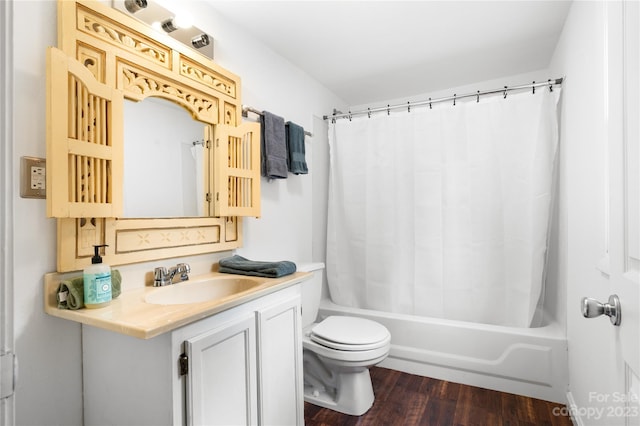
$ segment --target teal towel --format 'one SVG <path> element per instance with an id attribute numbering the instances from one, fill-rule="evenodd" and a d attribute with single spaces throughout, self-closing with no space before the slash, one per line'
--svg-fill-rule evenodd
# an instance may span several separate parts
<path id="1" fill-rule="evenodd" d="M 287 122 L 285 126 L 286 128 L 286 136 L 288 155 L 288 159 L 287 163 L 289 172 L 297 175 L 309 173 L 305 157 L 305 135 L 304 128 L 292 122 Z"/>
<path id="2" fill-rule="evenodd" d="M 238 255 L 232 257 L 221 259 L 219 263 L 220 267 L 219 271 L 225 273 L 264 277 L 271 278 L 275 278 L 288 275 L 296 272 L 296 264 L 289 261 L 268 262 L 262 261 L 252 261 Z"/>
<path id="3" fill-rule="evenodd" d="M 66 309 L 75 310 L 84 308 L 84 284 L 83 277 L 79 276 L 71 279 L 61 281 L 58 288 L 56 295 L 59 309 Z M 111 274 L 112 288 L 112 299 L 117 298 L 121 293 L 121 283 L 122 279 L 119 270 L 112 270 Z"/>

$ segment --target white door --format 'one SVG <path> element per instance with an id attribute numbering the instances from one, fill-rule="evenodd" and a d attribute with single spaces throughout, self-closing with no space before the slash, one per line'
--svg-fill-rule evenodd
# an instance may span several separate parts
<path id="1" fill-rule="evenodd" d="M 15 423 L 14 404 L 14 398 L 16 359 L 14 354 L 13 315 L 13 274 L 14 268 L 13 239 L 14 219 L 13 210 L 15 201 L 13 191 L 5 189 L 0 199 L 0 239 L 3 243 L 3 249 L 0 255 L 0 425 L 10 425 Z M 13 155 L 13 138 L 14 106 L 12 90 L 13 82 L 14 57 L 13 50 L 8 48 L 12 42 L 14 34 L 12 25 L 3 25 L 0 31 L 0 61 L 4 65 L 0 70 L 0 137 L 4 141 L 0 153 L 0 166 L 4 171 L 12 170 L 14 160 Z M 5 23 L 14 22 L 14 7 L 12 0 L 0 2 L 0 22 Z M 1 173 L 0 178 L 0 188 L 13 188 L 14 179 L 12 173 Z"/>
<path id="2" fill-rule="evenodd" d="M 640 7 L 640 3 L 632 1 L 609 3 L 609 27 L 611 32 L 609 49 L 612 53 L 610 61 L 615 60 L 617 64 L 611 64 L 610 69 L 616 73 L 609 76 L 611 91 L 609 128 L 610 166 L 610 242 L 609 246 L 610 262 L 610 278 L 612 292 L 619 296 L 621 311 L 621 322 L 616 333 L 616 351 L 617 355 L 616 372 L 622 405 L 614 414 L 623 414 L 627 424 L 640 425 L 640 339 L 640 207 Z"/>
<path id="3" fill-rule="evenodd" d="M 582 388 L 582 402 L 587 401 L 588 405 L 574 407 L 578 423 L 612 425 L 640 425 L 640 325 L 639 309 L 640 301 L 639 282 L 640 260 L 640 171 L 639 129 L 640 111 L 639 107 L 640 91 L 639 55 L 640 51 L 640 2 L 605 2 L 605 107 L 605 135 L 607 142 L 608 169 L 605 174 L 609 184 L 605 186 L 606 220 L 606 252 L 599 266 L 601 273 L 584 289 L 597 292 L 594 296 L 604 304 L 614 300 L 604 295 L 616 295 L 619 300 L 619 310 L 612 318 L 619 316 L 620 325 L 609 324 L 606 318 L 583 319 L 594 323 L 589 339 L 594 352 L 586 351 L 583 356 L 594 360 L 591 371 L 581 371 L 581 375 L 591 375 L 591 388 Z M 590 301 L 589 308 L 597 308 L 595 301 Z M 603 306 L 611 314 L 611 306 Z M 606 362 L 598 363 L 598 357 Z"/>

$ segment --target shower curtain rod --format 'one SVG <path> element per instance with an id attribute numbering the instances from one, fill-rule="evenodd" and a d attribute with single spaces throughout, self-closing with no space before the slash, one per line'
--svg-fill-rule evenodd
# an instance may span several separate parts
<path id="1" fill-rule="evenodd" d="M 249 106 L 243 105 L 242 106 L 242 115 L 247 118 L 248 114 L 246 113 L 251 112 L 260 116 L 264 116 L 262 112 L 256 109 Z M 306 136 L 313 137 L 313 134 L 305 130 L 304 132 Z"/>
<path id="2" fill-rule="evenodd" d="M 406 104 L 388 105 L 385 107 L 369 108 L 366 110 L 344 113 L 334 110 L 334 114 L 322 116 L 324 120 L 330 119 L 334 121 L 341 118 L 350 118 L 354 116 L 366 114 L 370 116 L 371 113 L 387 111 L 403 108 L 407 108 L 409 112 L 411 107 L 428 105 L 431 107 L 432 104 L 450 101 L 453 101 L 454 107 L 457 100 L 472 97 L 476 97 L 479 102 L 479 96 L 494 94 L 503 93 L 505 98 L 509 91 L 528 89 L 532 89 L 535 94 L 535 88 L 545 86 L 552 90 L 554 85 L 561 85 L 565 77 L 552 80 L 550 79 L 545 82 L 527 84 L 509 87 L 505 86 L 500 89 L 481 91 L 460 95 L 455 94 L 452 96 L 413 102 L 407 102 Z"/>

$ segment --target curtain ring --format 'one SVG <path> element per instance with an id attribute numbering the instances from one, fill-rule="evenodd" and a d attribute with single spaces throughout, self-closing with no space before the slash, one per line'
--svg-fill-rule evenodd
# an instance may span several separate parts
<path id="1" fill-rule="evenodd" d="M 390 106 L 388 103 L 387 108 L 387 114 L 390 115 Z"/>
<path id="2" fill-rule="evenodd" d="M 535 83 L 535 79 L 532 83 L 533 85 L 532 90 L 532 94 L 536 95 L 535 94 L 535 88 L 536 90 Z"/>
<path id="3" fill-rule="evenodd" d="M 350 123 L 352 120 L 352 115 L 350 110 L 349 109 L 348 116 Z"/>
<path id="4" fill-rule="evenodd" d="M 456 96 L 458 95 L 454 94 L 453 101 L 453 106 L 456 106 Z"/>
<path id="5" fill-rule="evenodd" d="M 429 108 L 432 109 L 432 105 L 431 98 L 429 98 Z"/>
<path id="6" fill-rule="evenodd" d="M 370 108 L 367 108 L 368 113 L 367 111 L 368 117 L 369 118 L 371 117 L 371 113 Z"/>
<path id="7" fill-rule="evenodd" d="M 408 109 L 408 113 L 412 112 L 411 111 L 411 108 L 409 100 L 407 103 Z"/>
<path id="8" fill-rule="evenodd" d="M 504 86 L 503 99 L 506 99 L 507 95 L 507 86 Z"/>
<path id="9" fill-rule="evenodd" d="M 480 92 L 478 89 L 477 94 L 477 103 L 479 103 Z"/>
<path id="10" fill-rule="evenodd" d="M 550 92 L 553 92 L 553 84 L 551 80 L 550 79 L 548 80 L 549 84 L 549 88 Z"/>

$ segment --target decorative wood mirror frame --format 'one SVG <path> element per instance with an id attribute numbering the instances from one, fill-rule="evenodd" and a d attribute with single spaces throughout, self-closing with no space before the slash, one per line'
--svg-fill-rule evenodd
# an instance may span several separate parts
<path id="1" fill-rule="evenodd" d="M 95 244 L 107 244 L 103 258 L 106 263 L 116 265 L 229 250 L 242 246 L 241 216 L 260 216 L 260 129 L 258 123 L 241 123 L 240 78 L 214 63 L 210 59 L 123 13 L 92 0 L 58 0 L 58 44 L 61 49 L 49 48 L 47 60 L 47 216 L 58 218 L 57 268 L 59 272 L 79 270 L 89 265 Z M 158 96 L 172 101 L 188 109 L 195 119 L 204 122 L 206 131 L 205 178 L 206 217 L 153 219 L 122 219 L 123 119 L 122 105 L 124 97 L 138 102 L 149 96 Z"/>

